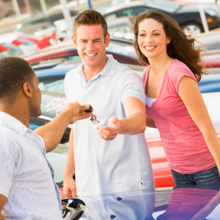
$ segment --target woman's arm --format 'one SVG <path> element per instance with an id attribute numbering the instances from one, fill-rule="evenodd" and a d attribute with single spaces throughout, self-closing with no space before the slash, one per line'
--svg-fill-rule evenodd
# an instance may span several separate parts
<path id="1" fill-rule="evenodd" d="M 153 128 L 157 128 L 157 127 L 153 119 L 147 115 L 146 116 L 146 126 L 149 127 Z"/>
<path id="2" fill-rule="evenodd" d="M 198 86 L 196 82 L 191 78 L 186 76 L 185 76 L 180 79 L 180 80 L 178 88 L 178 93 L 180 97 L 184 103 L 191 117 L 202 133 L 204 137 L 206 143 L 215 161 L 219 171 L 220 173 L 220 143 L 218 137 L 214 128 L 210 117 L 202 96 Z"/>

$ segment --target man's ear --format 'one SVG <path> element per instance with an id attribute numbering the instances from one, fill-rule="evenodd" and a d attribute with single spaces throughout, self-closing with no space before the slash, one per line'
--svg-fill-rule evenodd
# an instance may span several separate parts
<path id="1" fill-rule="evenodd" d="M 74 35 L 72 35 L 73 45 L 74 43 L 75 48 L 77 48 L 77 41 Z"/>
<path id="2" fill-rule="evenodd" d="M 31 98 L 33 94 L 32 95 L 33 90 L 31 85 L 29 84 L 31 83 L 25 82 L 23 85 L 23 90 L 25 95 Z"/>
<path id="3" fill-rule="evenodd" d="M 105 46 L 108 47 L 110 43 L 110 34 L 108 32 L 105 39 Z"/>

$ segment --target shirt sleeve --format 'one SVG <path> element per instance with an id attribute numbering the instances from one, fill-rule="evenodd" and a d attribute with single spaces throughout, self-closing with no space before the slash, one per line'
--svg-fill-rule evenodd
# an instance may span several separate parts
<path id="1" fill-rule="evenodd" d="M 10 189 L 13 183 L 13 175 L 16 169 L 16 165 L 18 161 L 19 157 L 18 156 L 18 152 L 15 146 L 17 144 L 13 142 L 15 141 L 10 140 L 10 137 L 6 137 L 1 137 L 0 142 L 0 159 L 1 163 L 0 170 L 0 194 L 5 195 L 3 196 L 8 197 Z"/>
<path id="2" fill-rule="evenodd" d="M 196 81 L 197 84 L 198 82 L 195 76 L 189 68 L 181 67 L 179 67 L 174 70 L 173 70 L 171 75 L 170 76 L 171 78 L 170 79 L 172 83 L 170 84 L 174 85 L 173 91 L 174 90 L 177 94 L 178 90 L 178 87 L 180 80 L 183 76 L 187 76 L 191 78 Z"/>
<path id="3" fill-rule="evenodd" d="M 129 97 L 135 97 L 139 99 L 145 104 L 145 100 L 144 85 L 142 80 L 135 72 L 131 71 L 131 73 L 127 74 L 126 77 L 123 78 L 121 94 L 121 102 L 123 103 L 126 98 Z"/>

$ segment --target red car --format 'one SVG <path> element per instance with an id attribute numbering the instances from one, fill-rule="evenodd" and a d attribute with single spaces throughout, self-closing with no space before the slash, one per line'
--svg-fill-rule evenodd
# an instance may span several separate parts
<path id="1" fill-rule="evenodd" d="M 81 60 L 76 49 L 73 45 L 72 41 L 67 41 L 69 42 L 66 42 L 49 47 L 35 54 L 29 56 L 23 57 L 31 64 L 35 64 L 41 61 L 57 58 L 64 58 L 70 60 Z M 111 38 L 110 46 L 106 48 L 107 54 L 112 54 L 116 60 L 117 60 L 122 63 L 132 64 L 135 65 L 139 65 L 139 63 L 137 59 L 136 54 L 133 48 L 132 44 L 125 42 L 121 43 L 121 41 L 118 42 L 112 39 Z"/>
<path id="2" fill-rule="evenodd" d="M 30 64 L 35 64 L 41 61 L 57 58 L 64 58 L 70 60 L 79 60 L 80 58 L 76 49 L 73 45 L 72 41 L 68 41 L 68 42 L 55 45 L 32 55 L 24 57 Z M 107 55 L 108 54 L 112 54 L 116 60 L 117 60 L 122 63 L 125 63 L 135 65 L 140 65 L 137 59 L 137 56 L 135 51 L 131 42 L 126 40 L 113 38 L 110 43 L 109 47 L 106 48 Z M 220 51 L 207 51 L 204 53 L 202 53 L 202 58 L 207 68 L 211 68 L 220 67 Z"/>
<path id="3" fill-rule="evenodd" d="M 0 51 L 2 52 L 3 51 L 7 51 L 8 49 L 8 48 L 0 44 Z"/>
<path id="4" fill-rule="evenodd" d="M 15 33 L 5 34 L 0 36 L 0 42 L 5 42 L 12 43 L 16 45 L 18 45 L 19 44 L 17 40 L 18 38 L 22 38 L 30 41 L 35 43 L 41 49 L 42 49 L 49 46 L 53 45 L 57 43 L 56 35 L 55 33 L 51 33 L 44 36 L 38 37 L 35 36 L 30 34 L 26 34 L 18 32 L 13 32 Z"/>

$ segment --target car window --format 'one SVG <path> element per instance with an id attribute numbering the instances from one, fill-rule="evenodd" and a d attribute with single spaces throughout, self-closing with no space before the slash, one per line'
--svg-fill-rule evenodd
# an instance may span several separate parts
<path id="1" fill-rule="evenodd" d="M 131 28 L 126 24 L 120 24 L 110 27 L 108 27 L 108 31 L 113 33 L 114 32 L 120 32 L 118 31 L 123 32 L 132 32 Z"/>
<path id="2" fill-rule="evenodd" d="M 132 16 L 137 16 L 141 13 L 145 11 L 150 10 L 145 7 L 136 7 L 134 8 L 129 8 L 122 10 L 121 9 L 120 16 L 130 16 L 134 15 Z"/>
<path id="3" fill-rule="evenodd" d="M 81 61 L 81 57 L 78 55 L 71 55 L 73 56 L 70 55 L 68 56 L 64 56 L 60 58 L 64 58 L 68 60 L 74 60 Z"/>
<path id="4" fill-rule="evenodd" d="M 105 20 L 108 21 L 109 21 L 113 20 L 117 18 L 117 14 L 116 13 L 112 13 L 110 14 L 105 16 Z"/>
<path id="5" fill-rule="evenodd" d="M 40 79 L 39 85 L 39 89 L 42 91 L 54 92 L 57 93 L 61 94 L 65 94 L 64 89 L 64 81 L 63 77 L 62 79 L 56 79 L 52 78 L 54 79 Z"/>

